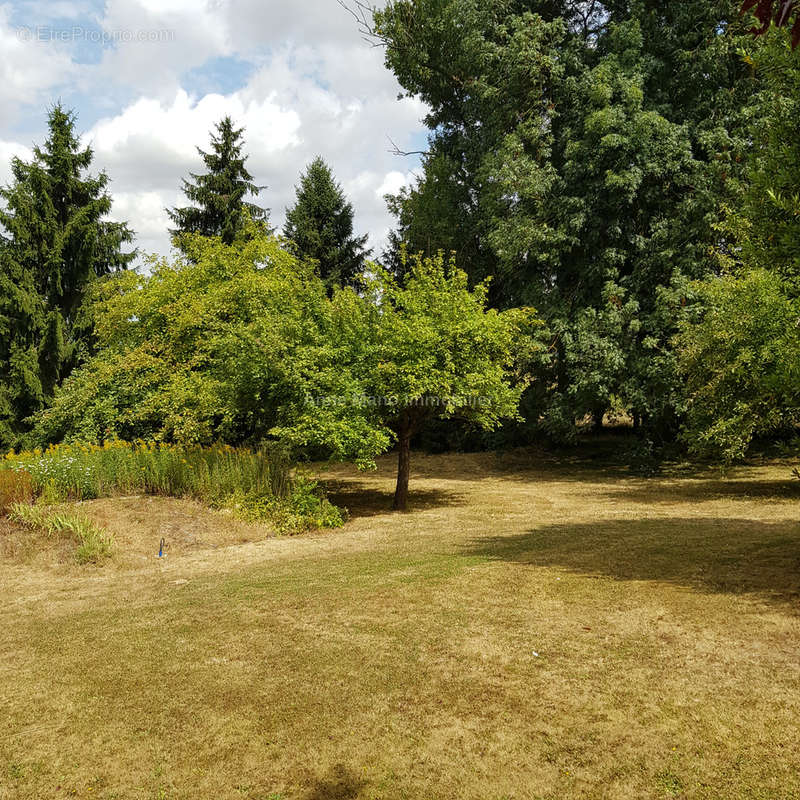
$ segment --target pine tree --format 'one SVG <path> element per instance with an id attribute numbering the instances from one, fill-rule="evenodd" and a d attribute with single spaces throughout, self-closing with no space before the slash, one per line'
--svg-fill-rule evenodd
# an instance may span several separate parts
<path id="1" fill-rule="evenodd" d="M 366 259 L 370 252 L 365 246 L 368 236 L 353 236 L 353 206 L 347 200 L 339 184 L 334 180 L 331 170 L 320 156 L 311 161 L 296 190 L 296 203 L 287 213 L 284 234 L 294 245 L 295 252 L 298 258 L 317 261 L 318 273 L 331 291 L 334 286 L 357 285 Z"/>
<path id="2" fill-rule="evenodd" d="M 231 117 L 227 116 L 215 125 L 216 133 L 211 134 L 211 153 L 197 148 L 208 171 L 204 174 L 189 173 L 192 180 L 183 180 L 183 192 L 193 205 L 166 210 L 176 227 L 170 231 L 174 236 L 183 233 L 198 233 L 204 236 L 218 236 L 229 246 L 243 230 L 247 216 L 267 228 L 268 210 L 245 200 L 248 195 L 257 196 L 266 186 L 257 186 L 245 166 L 247 156 L 242 154 L 244 142 L 242 138 L 243 128 L 235 129 Z"/>
<path id="3" fill-rule="evenodd" d="M 48 114 L 49 135 L 43 147 L 35 147 L 32 161 L 12 160 L 12 184 L 0 190 L 0 227 L 5 233 L 0 244 L 0 443 L 7 444 L 24 430 L 23 420 L 48 402 L 56 385 L 62 381 L 84 354 L 91 350 L 92 328 L 84 303 L 90 284 L 100 276 L 126 268 L 136 252 L 122 252 L 122 246 L 134 238 L 126 224 L 104 220 L 111 208 L 107 176 L 103 171 L 96 176 L 86 174 L 94 157 L 91 148 L 81 148 L 75 129 L 75 115 L 58 104 Z"/>

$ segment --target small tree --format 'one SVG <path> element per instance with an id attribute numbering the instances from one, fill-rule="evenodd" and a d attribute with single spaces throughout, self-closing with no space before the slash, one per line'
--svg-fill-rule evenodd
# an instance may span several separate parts
<path id="1" fill-rule="evenodd" d="M 72 374 L 57 394 L 52 405 L 37 416 L 36 439 L 39 444 L 63 439 L 100 440 L 109 435 L 130 439 L 143 438 L 192 444 L 260 442 L 278 421 L 278 410 L 289 395 L 285 375 L 305 331 L 315 332 L 315 324 L 328 302 L 322 282 L 306 267 L 283 249 L 277 239 L 248 222 L 242 236 L 229 246 L 216 237 L 187 234 L 183 239 L 184 254 L 173 261 L 151 259 L 147 273 L 127 272 L 104 284 L 96 294 L 94 308 L 99 352 Z"/>
<path id="2" fill-rule="evenodd" d="M 311 162 L 296 189 L 296 203 L 288 212 L 283 234 L 293 242 L 295 251 L 300 259 L 316 261 L 318 273 L 331 291 L 334 286 L 356 285 L 369 252 L 365 247 L 368 236 L 353 236 L 353 206 L 347 200 L 339 184 L 335 182 L 330 169 L 320 156 Z"/>
<path id="3" fill-rule="evenodd" d="M 457 417 L 488 430 L 497 427 L 503 419 L 516 417 L 523 383 L 512 381 L 516 337 L 524 325 L 533 323 L 532 311 L 523 308 L 502 312 L 487 308 L 487 284 L 481 284 L 470 291 L 466 274 L 440 255 L 432 259 L 415 258 L 405 265 L 406 281 L 401 285 L 385 269 L 370 265 L 371 278 L 366 296 L 361 297 L 351 290 L 340 290 L 334 295 L 323 323 L 325 333 L 313 347 L 295 360 L 294 385 L 306 399 L 292 409 L 292 422 L 278 429 L 281 434 L 300 444 L 326 444 L 337 458 L 354 458 L 365 466 L 394 440 L 398 450 L 398 468 L 393 507 L 399 511 L 407 508 L 411 441 L 425 419 Z"/>
<path id="4" fill-rule="evenodd" d="M 192 180 L 183 180 L 183 192 L 192 204 L 186 207 L 168 209 L 168 214 L 177 227 L 171 230 L 171 234 L 195 233 L 205 236 L 219 236 L 225 244 L 230 245 L 243 230 L 249 218 L 266 228 L 268 214 L 267 210 L 245 200 L 248 195 L 257 196 L 264 187 L 255 185 L 252 176 L 245 167 L 247 156 L 243 156 L 243 128 L 234 128 L 231 118 L 227 116 L 216 124 L 216 135 L 212 132 L 211 153 L 197 148 L 208 171 L 204 174 L 189 173 Z"/>
<path id="5" fill-rule="evenodd" d="M 698 285 L 703 301 L 699 319 L 693 324 L 685 326 L 679 338 L 680 366 L 685 379 L 688 401 L 684 434 L 692 453 L 723 458 L 728 463 L 743 458 L 755 437 L 793 429 L 800 421 L 800 301 L 791 295 L 787 284 L 776 273 L 764 270 L 751 270 L 740 276 L 730 276 Z"/>

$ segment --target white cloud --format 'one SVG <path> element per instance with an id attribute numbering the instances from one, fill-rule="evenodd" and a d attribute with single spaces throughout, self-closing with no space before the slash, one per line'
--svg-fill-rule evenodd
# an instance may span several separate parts
<path id="1" fill-rule="evenodd" d="M 210 131 L 214 123 L 227 114 L 246 127 L 249 140 L 265 153 L 277 153 L 298 142 L 299 117 L 296 111 L 279 107 L 270 96 L 259 101 L 255 97 L 244 98 L 238 93 L 227 97 L 215 94 L 206 95 L 196 102 L 184 91 L 179 89 L 171 104 L 163 104 L 157 100 L 142 98 L 113 118 L 102 120 L 87 134 L 98 158 L 109 167 L 141 177 L 143 169 L 156 182 L 155 168 L 170 166 L 178 169 L 198 166 L 197 145 L 207 149 Z"/>
<path id="2" fill-rule="evenodd" d="M 143 254 L 150 253 L 165 254 L 169 251 L 165 248 L 165 233 L 171 224 L 166 210 L 166 204 L 173 205 L 178 199 L 176 191 L 172 196 L 167 193 L 153 191 L 131 192 L 115 192 L 113 196 L 114 202 L 110 219 L 128 222 L 134 230 L 136 237 L 135 244 Z"/>
<path id="3" fill-rule="evenodd" d="M 233 52 L 226 19 L 217 3 L 185 0 L 108 0 L 100 24 L 103 30 L 116 41 L 116 47 L 106 50 L 97 72 L 103 75 L 113 75 L 116 82 L 134 87 L 139 91 L 162 98 L 171 95 L 178 88 L 181 74 L 216 57 L 228 55 Z M 139 33 L 147 41 L 137 41 Z"/>
<path id="4" fill-rule="evenodd" d="M 324 156 L 355 206 L 357 232 L 370 234 L 372 244 L 379 250 L 391 223 L 382 195 L 410 182 L 416 159 L 393 156 L 389 136 L 403 148 L 422 128 L 423 105 L 412 99 L 397 100 L 399 86 L 383 64 L 383 51 L 364 42 L 354 21 L 335 0 L 280 0 L 107 0 L 98 22 L 107 33 L 123 30 L 174 30 L 174 40 L 146 43 L 125 42 L 103 52 L 99 63 L 61 63 L 62 53 L 48 50 L 39 77 L 30 80 L 46 88 L 68 73 L 94 111 L 105 101 L 113 105 L 88 131 L 85 138 L 95 149 L 95 169 L 105 168 L 111 177 L 115 219 L 126 219 L 137 232 L 137 244 L 146 251 L 169 252 L 168 223 L 164 207 L 182 203 L 181 179 L 204 169 L 195 148 L 208 149 L 211 126 L 227 113 L 245 129 L 248 166 L 257 183 L 269 186 L 258 201 L 271 208 L 273 224 L 282 225 L 285 208 L 292 204 L 299 174 L 316 155 Z M 253 65 L 246 80 L 244 70 L 223 93 L 200 93 L 189 72 L 221 57 L 231 57 Z M 0 70 L 17 70 L 28 58 L 17 47 L 0 65 Z M 35 111 L 42 141 L 41 104 Z M 0 36 L 4 35 L 3 19 L 0 15 Z M 122 104 L 113 99 L 127 95 Z"/>
<path id="5" fill-rule="evenodd" d="M 0 140 L 0 186 L 4 186 L 8 184 L 11 178 L 11 161 L 15 156 L 24 160 L 29 160 L 32 156 L 32 151 L 27 147 L 19 143 Z"/>
<path id="6" fill-rule="evenodd" d="M 375 192 L 376 199 L 382 199 L 385 195 L 390 194 L 395 195 L 403 188 L 411 185 L 414 181 L 417 173 L 411 172 L 404 173 L 396 171 L 392 171 L 386 174 L 381 184 Z"/>
<path id="7" fill-rule="evenodd" d="M 4 110 L 4 116 L 10 122 L 21 113 L 21 104 L 34 104 L 42 101 L 42 96 L 47 90 L 68 80 L 74 69 L 68 52 L 52 41 L 40 41 L 35 27 L 11 25 L 11 8 L 7 5 L 0 5 L 0 100 L 0 105 Z"/>

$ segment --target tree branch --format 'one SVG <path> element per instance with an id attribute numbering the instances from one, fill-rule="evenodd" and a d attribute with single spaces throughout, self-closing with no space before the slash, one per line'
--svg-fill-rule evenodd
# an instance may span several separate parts
<path id="1" fill-rule="evenodd" d="M 387 137 L 392 147 L 388 152 L 394 155 L 406 157 L 406 156 L 417 155 L 426 156 L 430 154 L 429 150 L 421 151 L 423 150 L 407 151 L 401 150 L 390 136 Z"/>

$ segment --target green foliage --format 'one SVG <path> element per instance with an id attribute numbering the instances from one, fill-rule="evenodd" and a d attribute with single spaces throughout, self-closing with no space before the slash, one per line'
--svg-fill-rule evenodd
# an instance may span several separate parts
<path id="1" fill-rule="evenodd" d="M 368 236 L 353 236 L 353 206 L 346 199 L 340 186 L 335 182 L 330 169 L 320 156 L 311 162 L 296 188 L 296 201 L 294 206 L 287 211 L 284 234 L 293 244 L 293 251 L 302 260 L 315 263 L 317 272 L 330 290 L 335 286 L 358 285 L 365 260 L 369 252 L 365 247 Z"/>
<path id="2" fill-rule="evenodd" d="M 257 451 L 220 445 L 207 448 L 149 444 L 110 440 L 102 446 L 82 443 L 51 447 L 45 452 L 37 451 L 8 455 L 0 465 L 0 476 L 5 470 L 22 471 L 31 476 L 35 494 L 45 494 L 51 502 L 66 500 L 82 500 L 115 494 L 120 492 L 192 497 L 216 505 L 222 505 L 235 493 L 253 493 L 274 498 L 286 498 L 290 490 L 289 464 L 285 452 L 276 446 L 262 448 Z"/>
<path id="3" fill-rule="evenodd" d="M 753 145 L 741 198 L 720 230 L 729 242 L 736 241 L 737 247 L 725 246 L 721 251 L 722 263 L 731 273 L 721 280 L 709 281 L 698 288 L 706 309 L 684 323 L 679 339 L 681 371 L 686 381 L 687 414 L 684 435 L 693 451 L 733 461 L 745 455 L 753 438 L 793 428 L 800 420 L 800 206 L 797 193 L 800 182 L 800 52 L 792 52 L 783 33 L 776 30 L 742 53 L 762 79 L 753 126 Z"/>
<path id="4" fill-rule="evenodd" d="M 125 224 L 104 220 L 112 207 L 105 172 L 96 176 L 86 175 L 92 160 L 92 149 L 80 147 L 73 114 L 56 105 L 48 115 L 49 136 L 43 147 L 35 147 L 33 161 L 12 160 L 12 184 L 0 190 L 0 232 L 5 231 L 7 237 L 0 236 L 0 446 L 11 446 L 26 429 L 25 419 L 48 402 L 58 384 L 93 346 L 91 317 L 86 314 L 85 299 L 90 288 L 99 277 L 125 268 L 135 254 L 122 252 L 122 245 L 132 240 L 132 234 Z"/>
<path id="5" fill-rule="evenodd" d="M 775 272 L 753 270 L 739 277 L 732 276 L 706 283 L 699 287 L 703 301 L 703 309 L 696 323 L 685 325 L 678 340 L 681 372 L 685 378 L 688 403 L 685 436 L 692 452 L 733 461 L 744 456 L 753 438 L 800 424 L 800 301 L 788 293 L 786 284 Z"/>
<path id="6" fill-rule="evenodd" d="M 294 478 L 288 496 L 279 500 L 275 496 L 256 492 L 235 495 L 230 502 L 236 513 L 246 519 L 257 521 L 268 520 L 279 533 L 292 535 L 316 529 L 341 527 L 347 519 L 346 511 L 335 506 L 328 500 L 318 482 L 302 475 Z"/>
<path id="7" fill-rule="evenodd" d="M 87 551 L 91 551 L 93 537 L 91 528 L 77 528 L 39 506 L 32 507 L 28 504 L 36 495 L 41 503 L 49 504 L 123 494 L 140 493 L 197 499 L 217 508 L 228 508 L 247 519 L 270 522 L 281 533 L 296 533 L 318 528 L 340 527 L 344 522 L 347 513 L 331 504 L 319 484 L 305 475 L 291 476 L 286 450 L 276 444 L 255 451 L 221 445 L 206 448 L 107 441 L 104 445 L 80 444 L 53 446 L 44 452 L 10 453 L 0 465 L 0 501 L 13 509 L 15 518 L 52 532 L 68 530 L 85 539 Z"/>
<path id="8" fill-rule="evenodd" d="M 77 546 L 75 557 L 79 564 L 96 563 L 112 555 L 113 551 L 113 537 L 109 532 L 95 524 L 84 515 L 45 506 L 17 503 L 11 509 L 10 518 L 14 521 L 31 528 L 42 530 L 49 536 L 62 535 L 72 539 Z"/>
<path id="9" fill-rule="evenodd" d="M 466 274 L 440 254 L 435 259 L 411 258 L 405 263 L 406 279 L 401 285 L 388 271 L 373 265 L 367 291 L 363 297 L 348 289 L 336 292 L 321 322 L 318 339 L 297 349 L 290 379 L 302 401 L 289 412 L 290 424 L 280 426 L 275 431 L 298 446 L 324 442 L 339 459 L 353 459 L 365 467 L 396 438 L 411 435 L 427 418 L 458 418 L 487 429 L 495 428 L 503 419 L 515 417 L 523 386 L 511 384 L 515 352 L 521 328 L 537 324 L 531 311 L 519 309 L 502 313 L 486 308 L 488 287 L 482 284 L 470 291 Z"/>
<path id="10" fill-rule="evenodd" d="M 149 275 L 127 273 L 98 288 L 94 310 L 99 351 L 97 356 L 71 376 L 54 398 L 53 406 L 38 416 L 36 434 L 41 444 L 60 440 L 99 441 L 111 437 L 179 442 L 185 444 L 209 444 L 216 441 L 259 443 L 277 422 L 278 409 L 286 403 L 288 361 L 296 342 L 312 335 L 326 296 L 323 284 L 275 240 L 251 224 L 248 235 L 228 246 L 219 239 L 187 234 L 183 240 L 185 255 L 174 262 L 151 260 Z"/>
<path id="11" fill-rule="evenodd" d="M 466 0 L 400 0 L 375 13 L 375 33 L 386 45 L 386 61 L 408 93 L 420 97 L 431 109 L 426 121 L 431 131 L 423 176 L 416 186 L 389 201 L 399 220 L 396 238 L 428 252 L 442 246 L 463 253 L 473 283 L 494 274 L 490 302 L 500 307 L 537 306 L 550 332 L 549 360 L 536 366 L 541 406 L 532 413 L 558 438 L 571 438 L 576 419 L 601 415 L 612 398 L 641 420 L 655 439 L 669 438 L 675 428 L 681 397 L 671 340 L 681 320 L 689 282 L 712 273 L 723 200 L 734 196 L 748 139 L 747 121 L 755 83 L 736 52 L 740 38 L 723 34 L 739 24 L 736 2 L 638 3 L 513 2 Z"/>
<path id="12" fill-rule="evenodd" d="M 520 331 L 537 324 L 531 310 L 518 309 L 502 313 L 486 308 L 488 289 L 484 283 L 470 290 L 467 275 L 440 254 L 434 259 L 413 258 L 402 264 L 405 280 L 401 283 L 386 270 L 371 264 L 366 292 L 362 297 L 350 289 L 338 290 L 325 307 L 313 340 L 300 343 L 289 362 L 288 378 L 297 399 L 285 412 L 286 421 L 272 431 L 298 447 L 322 445 L 336 458 L 356 461 L 362 467 L 371 466 L 375 456 L 396 440 L 400 452 L 395 508 L 405 508 L 408 484 L 410 439 L 426 420 L 456 418 L 491 431 L 504 419 L 516 417 L 524 382 L 512 380 Z"/>
<path id="13" fill-rule="evenodd" d="M 280 533 L 297 533 L 318 528 L 334 528 L 344 524 L 346 513 L 331 503 L 318 483 L 304 475 L 291 476 L 286 450 L 275 444 L 255 451 L 221 445 L 206 448 L 108 441 L 102 446 L 90 444 L 57 445 L 44 452 L 10 453 L 0 465 L 0 509 L 12 508 L 16 519 L 53 532 L 67 530 L 84 539 L 88 553 L 95 538 L 90 527 L 76 527 L 38 506 L 29 506 L 34 497 L 47 504 L 135 493 L 194 498 L 217 508 L 228 508 L 246 519 L 270 522 Z"/>
<path id="14" fill-rule="evenodd" d="M 741 197 L 731 211 L 724 232 L 740 244 L 740 248 L 726 251 L 726 263 L 736 265 L 743 262 L 748 266 L 776 270 L 800 288 L 800 51 L 791 51 L 785 36 L 776 31 L 742 51 L 743 59 L 751 64 L 762 84 L 753 116 L 751 153 L 747 163 L 747 178 Z"/>
<path id="15" fill-rule="evenodd" d="M 231 245 L 238 236 L 244 235 L 253 228 L 247 221 L 255 222 L 263 229 L 267 228 L 268 211 L 244 199 L 249 195 L 257 196 L 264 187 L 257 186 L 245 166 L 246 156 L 242 156 L 243 142 L 242 137 L 243 129 L 235 129 L 231 118 L 227 116 L 215 125 L 216 134 L 212 133 L 211 153 L 197 148 L 208 172 L 204 174 L 190 173 L 191 180 L 183 180 L 183 191 L 192 206 L 168 209 L 169 215 L 176 227 L 170 232 L 174 235 L 191 233 L 209 237 L 219 236 L 225 244 Z"/>

